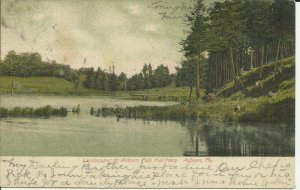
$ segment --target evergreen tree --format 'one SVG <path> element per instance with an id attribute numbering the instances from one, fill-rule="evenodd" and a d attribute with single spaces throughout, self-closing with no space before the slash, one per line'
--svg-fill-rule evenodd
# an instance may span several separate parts
<path id="1" fill-rule="evenodd" d="M 95 88 L 95 79 L 94 72 L 94 68 L 91 68 L 87 70 L 86 76 L 86 80 L 84 82 L 84 87 L 92 89 Z"/>
<path id="2" fill-rule="evenodd" d="M 276 57 L 276 62 L 279 58 L 279 56 L 283 57 L 284 53 L 284 47 L 285 43 L 289 41 L 292 42 L 294 41 L 295 31 L 295 5 L 294 1 L 290 0 L 275 0 L 273 4 L 272 5 L 272 24 L 274 27 L 274 35 L 276 36 L 278 43 Z"/>
<path id="3" fill-rule="evenodd" d="M 221 87 L 228 82 L 233 80 L 243 85 L 241 75 L 247 70 L 260 67 L 260 75 L 262 78 L 263 70 L 263 65 L 273 60 L 281 59 L 295 54 L 295 6 L 293 0 L 276 0 L 272 1 L 266 0 L 228 0 L 213 3 L 206 14 L 202 0 L 196 0 L 194 9 L 187 17 L 187 23 L 191 33 L 188 33 L 185 40 L 181 42 L 185 56 L 191 63 L 196 62 L 196 96 L 199 89 L 201 81 L 205 86 L 211 90 Z M 208 62 L 201 60 L 200 54 L 208 50 Z"/>
<path id="4" fill-rule="evenodd" d="M 152 65 L 150 64 L 148 64 L 149 79 L 149 85 L 148 83 L 149 88 L 153 88 L 154 84 L 153 72 Z"/>
<path id="5" fill-rule="evenodd" d="M 95 74 L 95 89 L 101 90 L 101 75 L 102 71 L 101 70 L 99 66 Z"/>
<path id="6" fill-rule="evenodd" d="M 182 61 L 181 63 L 181 67 L 176 67 L 176 72 L 175 83 L 177 87 L 182 86 L 188 86 L 190 87 L 190 91 L 189 96 L 191 99 L 193 87 L 195 86 L 196 78 L 196 64 L 189 61 Z"/>
<path id="7" fill-rule="evenodd" d="M 103 71 L 100 73 L 100 90 L 104 90 L 102 91 L 108 90 L 108 75 L 107 77 L 108 74 Z"/>
<path id="8" fill-rule="evenodd" d="M 114 71 L 115 67 L 114 69 L 114 66 L 112 66 L 113 69 L 111 70 L 113 70 L 111 74 L 110 72 L 109 79 L 109 87 L 110 91 L 115 91 L 117 90 L 118 82 L 118 78 Z"/>
<path id="9" fill-rule="evenodd" d="M 149 71 L 148 66 L 146 63 L 143 67 L 142 71 L 143 77 L 144 81 L 143 79 L 144 85 L 144 89 L 148 89 L 150 88 L 150 84 Z"/>
<path id="10" fill-rule="evenodd" d="M 187 14 L 187 19 L 188 25 L 190 29 L 190 32 L 185 40 L 182 41 L 181 44 L 183 46 L 183 50 L 185 53 L 186 58 L 191 62 L 196 62 L 196 95 L 198 99 L 200 96 L 201 71 L 201 61 L 203 58 L 203 52 L 206 51 L 207 47 L 208 40 L 207 37 L 207 19 L 205 16 L 205 7 L 203 1 L 204 0 L 197 0 L 195 4 L 194 8 L 188 16 Z"/>
<path id="11" fill-rule="evenodd" d="M 121 72 L 118 78 L 119 84 L 119 89 L 122 90 L 126 91 L 127 89 L 127 77 L 125 73 Z"/>
<path id="12" fill-rule="evenodd" d="M 155 86 L 153 87 L 165 87 L 171 84 L 172 81 L 170 76 L 168 67 L 164 66 L 165 65 L 161 65 L 157 67 L 154 71 L 154 77 L 153 75 L 155 82 Z"/>

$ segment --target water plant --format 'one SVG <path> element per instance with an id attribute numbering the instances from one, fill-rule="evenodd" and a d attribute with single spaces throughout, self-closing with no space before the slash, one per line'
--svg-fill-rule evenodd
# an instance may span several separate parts
<path id="1" fill-rule="evenodd" d="M 0 107 L 0 118 L 13 117 L 49 117 L 54 116 L 63 117 L 67 116 L 68 111 L 66 108 L 62 107 L 58 108 L 54 108 L 49 105 L 46 106 L 38 108 L 33 108 L 25 107 L 23 108 L 19 107 L 15 107 L 11 109 Z"/>

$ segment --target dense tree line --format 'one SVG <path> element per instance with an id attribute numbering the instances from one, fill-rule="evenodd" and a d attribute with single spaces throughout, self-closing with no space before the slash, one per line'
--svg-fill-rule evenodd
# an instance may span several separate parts
<path id="1" fill-rule="evenodd" d="M 171 84 L 173 79 L 173 75 L 170 74 L 169 71 L 168 67 L 163 65 L 159 65 L 154 71 L 151 64 L 145 64 L 141 72 L 138 74 L 133 75 L 132 77 L 128 79 L 128 89 L 131 90 L 140 90 L 145 89 L 158 88 L 165 87 Z"/>
<path id="2" fill-rule="evenodd" d="M 78 71 L 71 69 L 69 65 L 61 64 L 56 63 L 55 61 L 47 62 L 42 61 L 41 55 L 38 53 L 24 53 L 18 54 L 14 51 L 10 51 L 6 56 L 4 60 L 0 64 L 0 76 L 6 76 L 29 77 L 34 76 L 53 77 L 62 78 L 72 82 L 78 83 L 79 79 Z"/>
<path id="3" fill-rule="evenodd" d="M 83 86 L 86 88 L 99 90 L 108 91 L 114 91 L 120 89 L 124 89 L 125 91 L 125 83 L 127 78 L 125 73 L 121 73 L 118 77 L 115 73 L 113 68 L 113 72 L 107 72 L 98 67 L 96 71 L 92 68 L 81 68 L 78 73 L 81 73 L 85 75 L 85 79 L 83 82 Z"/>
<path id="4" fill-rule="evenodd" d="M 171 84 L 173 77 L 173 75 L 169 73 L 168 67 L 161 65 L 154 69 L 152 69 L 152 64 L 145 64 L 141 72 L 127 79 L 126 73 L 121 72 L 118 76 L 115 72 L 114 66 L 110 67 L 108 72 L 98 67 L 96 71 L 92 68 L 71 69 L 69 65 L 55 63 L 56 61 L 45 62 L 39 53 L 21 53 L 17 55 L 15 51 L 11 51 L 6 55 L 5 59 L 0 61 L 0 76 L 11 76 L 13 81 L 13 77 L 30 77 L 34 76 L 51 77 L 56 77 L 65 79 L 74 83 L 77 88 L 80 83 L 79 75 L 86 76 L 82 83 L 85 88 L 107 91 L 125 90 L 140 90 L 167 86 Z"/>
<path id="5" fill-rule="evenodd" d="M 293 0 L 227 0 L 213 3 L 211 7 L 207 8 L 203 5 L 203 0 L 195 0 L 195 6 L 193 11 L 186 17 L 187 26 L 190 30 L 187 36 L 181 43 L 186 60 L 182 62 L 182 67 L 177 69 L 177 81 L 186 81 L 188 86 L 196 86 L 196 96 L 199 97 L 199 89 L 206 87 L 209 91 L 220 88 L 229 81 L 236 80 L 246 71 L 255 68 L 260 68 L 260 77 L 263 77 L 263 66 L 269 62 L 282 60 L 282 58 L 295 55 L 295 5 Z M 193 76 L 193 80 L 184 78 L 188 75 Z M 281 71 L 279 67 L 276 67 L 275 72 Z M 192 67 L 195 71 L 191 72 Z"/>
<path id="6" fill-rule="evenodd" d="M 115 74 L 114 68 L 110 69 L 110 73 L 98 68 L 95 72 L 93 68 L 84 68 L 80 69 L 80 72 L 85 74 L 86 78 L 83 84 L 86 88 L 101 90 L 105 91 L 126 90 L 140 90 L 167 86 L 171 84 L 173 76 L 169 72 L 168 67 L 161 65 L 157 67 L 154 71 L 151 64 L 145 64 L 141 72 L 132 76 L 128 79 L 125 73 L 120 73 L 120 75 Z"/>

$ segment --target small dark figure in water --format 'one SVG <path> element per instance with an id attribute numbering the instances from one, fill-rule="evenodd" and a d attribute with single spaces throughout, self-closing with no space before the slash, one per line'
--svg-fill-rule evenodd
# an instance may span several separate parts
<path id="1" fill-rule="evenodd" d="M 94 114 L 94 110 L 93 106 L 90 110 L 90 115 L 93 115 Z"/>
<path id="2" fill-rule="evenodd" d="M 80 113 L 80 105 L 79 103 L 76 109 L 76 112 L 79 113 Z"/>
<path id="3" fill-rule="evenodd" d="M 72 113 L 80 113 L 80 104 L 77 104 L 79 105 L 75 108 L 74 106 L 72 109 Z"/>
<path id="4" fill-rule="evenodd" d="M 97 117 L 99 117 L 101 113 L 101 109 L 99 107 L 96 114 Z"/>

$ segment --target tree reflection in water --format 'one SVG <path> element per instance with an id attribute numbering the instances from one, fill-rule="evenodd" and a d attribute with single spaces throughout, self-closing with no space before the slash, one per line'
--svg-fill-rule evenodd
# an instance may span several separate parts
<path id="1" fill-rule="evenodd" d="M 295 137 L 294 130 L 290 130 L 295 126 L 282 127 L 282 125 L 268 124 L 255 124 L 257 125 L 234 123 L 223 123 L 205 120 L 199 121 L 194 121 L 190 120 L 181 123 L 183 127 L 186 127 L 189 133 L 190 139 L 190 145 L 184 153 L 184 156 L 295 156 Z"/>

